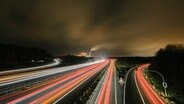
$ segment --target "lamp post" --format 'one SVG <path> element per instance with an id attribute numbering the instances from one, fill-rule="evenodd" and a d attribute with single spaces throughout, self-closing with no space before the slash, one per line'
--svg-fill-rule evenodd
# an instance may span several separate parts
<path id="1" fill-rule="evenodd" d="M 164 77 L 163 76 L 160 72 L 153 70 L 147 70 L 147 71 L 155 73 L 159 75 L 160 77 L 161 75 L 162 81 L 162 85 L 164 89 L 164 93 L 167 98 L 167 90 L 166 90 L 168 86 L 166 82 L 165 81 Z"/>

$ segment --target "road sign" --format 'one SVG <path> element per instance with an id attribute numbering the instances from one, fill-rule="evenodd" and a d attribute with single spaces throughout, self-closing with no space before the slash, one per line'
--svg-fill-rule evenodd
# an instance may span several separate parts
<path id="1" fill-rule="evenodd" d="M 166 82 L 163 82 L 162 84 L 164 88 L 167 88 L 168 87 Z"/>

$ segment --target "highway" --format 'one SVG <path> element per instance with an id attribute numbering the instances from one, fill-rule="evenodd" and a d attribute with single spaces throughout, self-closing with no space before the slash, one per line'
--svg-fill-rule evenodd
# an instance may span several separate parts
<path id="1" fill-rule="evenodd" d="M 5 75 L 0 77 L 0 87 L 3 86 L 12 84 L 21 82 L 33 79 L 40 78 L 46 76 L 55 74 L 64 72 L 77 69 L 83 67 L 98 63 L 105 61 L 103 60 L 99 60 L 101 61 L 90 62 L 88 63 L 75 65 L 63 67 L 57 68 L 51 68 L 43 70 L 39 70 L 28 72 L 22 73 L 18 73 L 10 75 L 5 76 Z"/>
<path id="2" fill-rule="evenodd" d="M 116 74 L 117 74 L 115 66 L 115 60 L 111 60 L 110 63 L 110 64 L 100 81 L 93 93 L 91 97 L 87 103 L 90 104 L 120 104 L 122 103 L 121 88 L 120 84 L 118 82 L 118 78 Z"/>
<path id="3" fill-rule="evenodd" d="M 136 66 L 130 69 L 127 73 L 124 86 L 123 95 L 123 104 L 165 104 L 162 98 L 160 98 L 150 86 L 146 80 L 145 79 L 143 75 L 143 71 L 146 66 L 147 68 L 149 64 L 142 64 L 144 65 Z"/>
<path id="4" fill-rule="evenodd" d="M 115 60 L 111 59 L 109 60 L 102 60 L 96 61 L 75 65 L 68 66 L 64 67 L 50 68 L 42 70 L 21 71 L 23 72 L 8 75 L 0 76 L 0 104 L 43 104 L 54 104 L 58 103 L 58 104 L 62 103 L 63 104 L 68 103 L 87 102 L 87 104 L 163 104 L 165 103 L 163 99 L 159 97 L 148 83 L 144 77 L 143 72 L 144 68 L 149 66 L 149 64 L 145 64 L 133 67 L 127 72 L 125 78 L 125 82 L 123 86 L 120 86 L 115 65 Z M 99 82 L 94 86 L 94 82 L 98 78 Z M 93 89 L 91 94 L 89 94 L 89 90 L 92 88 Z M 88 97 L 85 96 L 89 96 L 89 100 Z"/>
<path id="5" fill-rule="evenodd" d="M 28 89 L 16 91 L 12 93 L 4 95 L 0 98 L 1 103 L 13 104 L 17 103 L 18 104 L 25 104 L 29 103 L 34 104 L 41 103 L 45 104 L 46 103 L 56 103 L 63 99 L 69 94 L 77 88 L 88 81 L 91 77 L 95 75 L 104 69 L 104 68 L 109 62 L 108 60 L 104 61 L 105 60 L 99 60 L 101 61 L 97 61 L 78 65 L 70 66 L 62 68 L 57 68 L 47 69 L 47 72 L 40 71 L 32 72 L 21 73 L 21 75 L 16 75 L 6 79 L 7 78 L 3 76 L 4 80 L 1 79 L 1 87 L 6 86 L 14 84 L 22 83 L 22 81 L 23 81 L 27 82 L 31 80 L 29 78 L 34 81 L 39 80 L 40 76 L 42 77 L 46 77 L 47 76 L 52 77 L 56 74 L 60 73 L 60 75 L 57 75 L 57 77 L 41 83 L 37 83 L 28 88 Z M 22 78 L 26 78 L 27 75 L 27 79 L 25 80 L 20 81 Z"/>
<path id="6" fill-rule="evenodd" d="M 146 99 L 144 102 L 147 104 L 164 104 L 164 102 L 162 98 L 157 95 L 159 94 L 156 94 L 156 92 L 151 87 L 146 80 L 143 75 L 143 70 L 146 69 L 144 68 L 149 66 L 149 64 L 144 64 L 142 65 L 141 65 L 137 68 L 136 73 L 136 77 L 139 88 L 141 92 L 145 92 L 141 94 L 143 95 L 142 96 L 143 100 Z"/>

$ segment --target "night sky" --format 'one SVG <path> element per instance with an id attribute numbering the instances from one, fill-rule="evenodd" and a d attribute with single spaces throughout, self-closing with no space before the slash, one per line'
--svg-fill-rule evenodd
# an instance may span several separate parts
<path id="1" fill-rule="evenodd" d="M 168 44 L 184 44 L 184 0 L 0 0 L 0 43 L 14 44 L 24 46 L 41 48 L 45 49 L 51 53 L 56 55 L 75 54 L 82 52 L 86 52 L 90 50 L 102 51 L 103 54 L 115 56 L 125 55 L 136 55 L 145 56 L 154 55 L 157 50 Z"/>

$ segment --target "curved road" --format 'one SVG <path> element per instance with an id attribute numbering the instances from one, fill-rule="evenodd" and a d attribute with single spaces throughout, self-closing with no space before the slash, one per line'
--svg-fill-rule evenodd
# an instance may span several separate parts
<path id="1" fill-rule="evenodd" d="M 143 74 L 142 70 L 143 71 L 146 66 L 147 68 L 149 64 L 143 64 L 145 65 L 141 65 L 137 67 L 137 66 L 130 69 L 127 74 L 124 87 L 123 98 L 123 104 L 164 104 L 164 102 L 162 98 L 160 98 L 150 86 L 146 80 L 145 79 L 143 75 Z"/>

